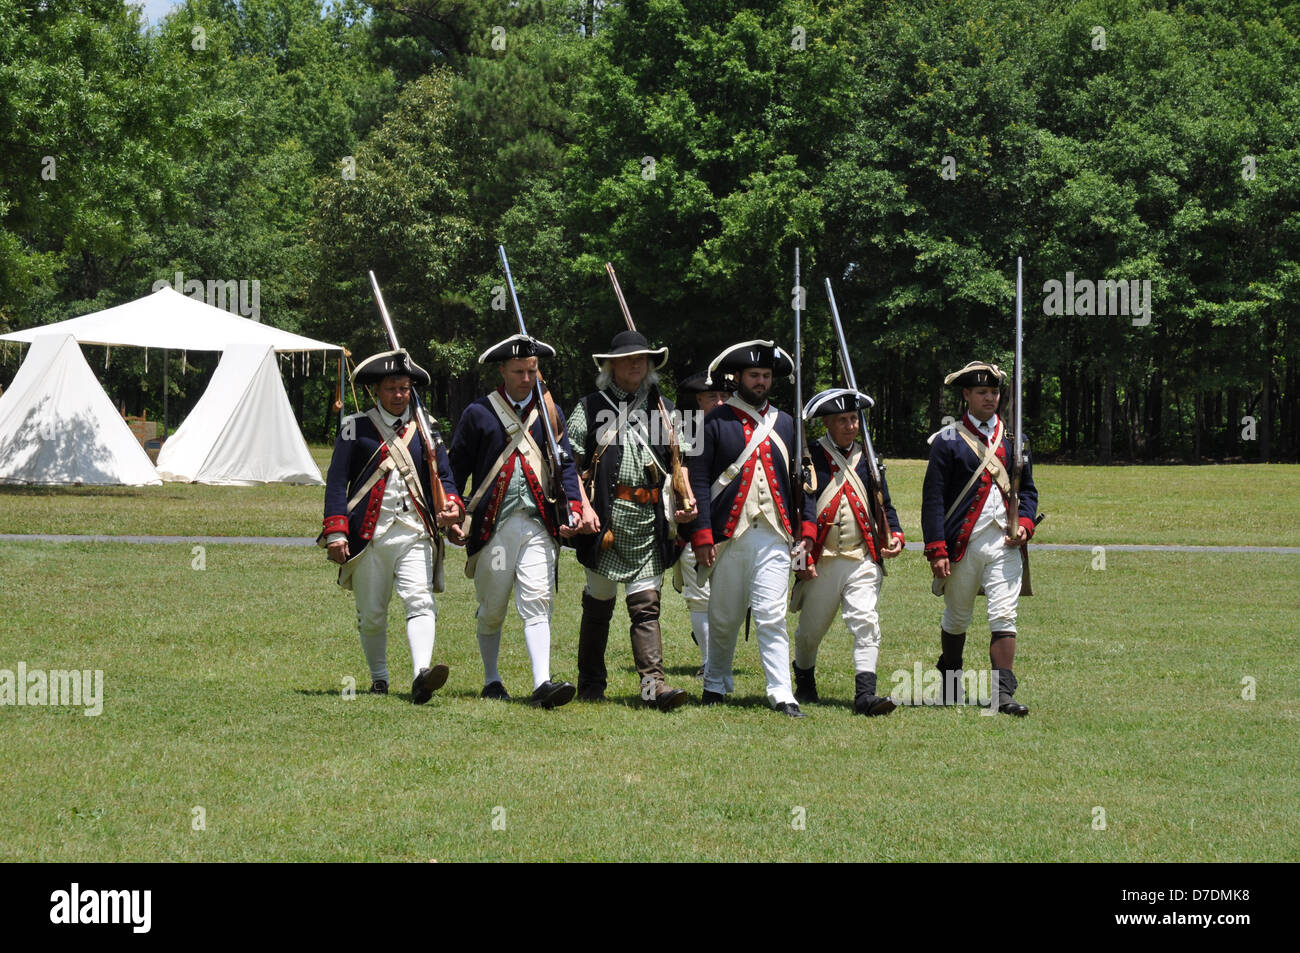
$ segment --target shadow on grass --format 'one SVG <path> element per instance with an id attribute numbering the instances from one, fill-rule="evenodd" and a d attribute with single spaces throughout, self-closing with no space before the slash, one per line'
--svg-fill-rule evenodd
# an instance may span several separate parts
<path id="1" fill-rule="evenodd" d="M 665 674 L 684 677 L 695 677 L 700 670 L 701 664 L 689 665 L 665 666 Z M 628 671 L 635 671 L 635 669 L 628 669 Z"/>

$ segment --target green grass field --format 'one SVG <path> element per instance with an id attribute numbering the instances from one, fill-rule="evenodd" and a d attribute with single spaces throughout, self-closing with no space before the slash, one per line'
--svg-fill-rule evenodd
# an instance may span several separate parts
<path id="1" fill-rule="evenodd" d="M 1040 528 L 1039 541 L 1088 544 L 1127 543 L 1300 546 L 1300 465 L 1238 465 L 1215 467 L 1085 467 L 1045 465 L 1034 469 L 1047 519 Z M 291 486 L 230 487 L 166 484 L 160 487 L 0 487 L 0 533 L 129 535 L 316 536 L 322 513 L 323 489 Z M 921 460 L 888 461 L 887 479 L 908 540 L 919 540 L 921 487 L 926 463 Z M 323 474 L 329 463 L 329 448 L 312 449 Z"/>
<path id="2" fill-rule="evenodd" d="M 1101 570 L 1090 552 L 1034 552 L 1035 597 L 1022 601 L 1018 672 L 1029 718 L 983 717 L 977 708 L 903 708 L 884 719 L 852 716 L 850 643 L 841 624 L 826 637 L 817 674 L 825 703 L 797 723 L 766 710 L 755 642 L 739 643 L 736 697 L 723 709 L 685 708 L 669 716 L 639 708 L 623 609 L 616 612 L 609 654 L 612 702 L 540 712 L 521 703 L 482 702 L 471 588 L 454 549 L 440 608 L 437 657 L 453 667 L 450 682 L 427 707 L 409 704 L 409 657 L 399 621 L 392 626 L 389 655 L 395 694 L 371 698 L 350 602 L 317 549 L 208 545 L 199 570 L 191 546 L 6 542 L 0 550 L 7 609 L 0 621 L 0 669 L 103 669 L 103 714 L 89 718 L 76 708 L 0 706 L 5 753 L 0 860 L 902 860 L 1247 861 L 1300 859 L 1294 743 L 1300 711 L 1300 660 L 1296 656 L 1298 556 L 1109 552 Z M 1157 542 L 1298 545 L 1300 467 L 1122 468 L 1043 467 L 1037 477 L 1050 518 L 1039 539 L 1083 543 Z M 167 487 L 141 490 L 0 490 L 1 532 L 315 535 L 321 489 Z M 911 550 L 891 564 L 882 599 L 881 677 L 935 662 L 941 601 L 929 594 L 925 561 Z M 553 670 L 574 678 L 581 571 L 566 554 L 554 622 Z M 683 603 L 669 588 L 664 605 L 665 652 L 672 678 L 698 697 L 697 660 Z M 901 460 L 888 471 L 909 538 L 916 539 L 921 464 Z M 528 664 L 517 617 L 507 623 L 501 670 L 512 693 L 527 695 Z M 987 666 L 978 606 L 966 662 Z M 1253 680 L 1255 699 L 1243 699 L 1243 679 Z M 347 676 L 361 692 L 346 698 Z"/>

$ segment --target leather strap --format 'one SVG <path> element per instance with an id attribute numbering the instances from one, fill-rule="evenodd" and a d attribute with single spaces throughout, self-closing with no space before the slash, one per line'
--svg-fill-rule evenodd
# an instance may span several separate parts
<path id="1" fill-rule="evenodd" d="M 1000 425 L 992 438 L 984 448 L 968 433 L 963 428 L 957 431 L 977 457 L 982 456 L 981 462 L 962 491 L 954 500 L 944 517 L 945 524 L 957 510 L 961 502 L 984 471 L 988 471 L 1002 492 L 1009 495 L 1010 489 L 1009 479 L 1003 466 L 996 458 L 996 449 L 1002 438 L 1002 429 Z"/>
<path id="2" fill-rule="evenodd" d="M 475 491 L 466 506 L 466 512 L 472 514 L 477 508 L 483 497 L 495 483 L 498 475 L 505 464 L 527 441 L 530 449 L 540 457 L 540 453 L 530 435 L 531 428 L 538 416 L 537 406 L 533 407 L 525 422 L 520 423 L 512 407 L 494 390 L 489 396 L 493 407 L 510 438 L 505 448 L 494 462 L 482 483 L 475 487 Z"/>
<path id="3" fill-rule="evenodd" d="M 775 407 L 770 409 L 754 432 L 749 441 L 734 462 L 723 471 L 710 487 L 710 493 L 714 498 L 739 475 L 749 458 L 773 432 L 779 415 Z M 788 462 L 788 451 L 778 437 L 775 441 L 783 452 Z M 736 406 L 729 399 L 728 404 Z"/>
<path id="4" fill-rule="evenodd" d="M 384 439 L 385 443 L 390 445 L 390 454 L 380 461 L 376 469 L 367 480 L 347 502 L 346 509 L 349 513 L 368 495 L 371 489 L 393 469 L 398 465 L 393 458 L 391 447 L 393 443 L 400 443 L 406 448 L 413 438 L 417 428 L 410 427 L 406 436 L 398 440 L 393 432 L 384 425 L 379 432 Z M 377 425 L 377 430 L 382 424 L 382 418 Z M 373 409 L 367 412 L 368 416 L 373 413 Z M 375 418 L 371 417 L 373 423 Z"/>

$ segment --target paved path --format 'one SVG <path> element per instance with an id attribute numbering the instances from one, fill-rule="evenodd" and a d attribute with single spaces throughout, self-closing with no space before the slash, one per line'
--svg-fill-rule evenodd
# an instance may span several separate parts
<path id="1" fill-rule="evenodd" d="M 233 537 L 201 536 L 70 535 L 64 534 L 0 534 L 0 541 L 83 542 L 149 544 L 201 544 L 206 545 L 229 544 L 241 544 L 303 547 L 316 545 L 314 538 L 237 536 Z"/>
<path id="2" fill-rule="evenodd" d="M 134 536 L 43 534 L 0 534 L 0 541 L 79 542 L 149 544 L 195 544 L 212 545 L 235 544 L 299 547 L 311 547 L 316 545 L 314 538 L 237 536 L 233 537 L 201 536 Z M 1266 553 L 1290 555 L 1300 555 L 1300 547 L 1256 546 L 1204 546 L 1182 545 L 1108 544 L 1068 544 L 1032 543 L 1033 550 L 1049 550 L 1090 552 L 1099 546 L 1111 552 L 1177 552 L 1200 553 Z M 920 548 L 915 544 L 909 544 L 907 548 L 914 551 Z"/>

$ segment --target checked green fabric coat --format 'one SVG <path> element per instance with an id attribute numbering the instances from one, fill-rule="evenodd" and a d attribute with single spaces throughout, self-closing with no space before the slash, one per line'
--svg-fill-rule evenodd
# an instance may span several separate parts
<path id="1" fill-rule="evenodd" d="M 582 399 L 568 421 L 568 436 L 579 458 L 579 470 L 586 471 L 598 446 L 598 432 L 607 427 L 618 427 L 618 437 L 602 451 L 593 482 L 591 502 L 601 521 L 601 533 L 576 538 L 579 561 L 586 567 L 615 582 L 624 583 L 662 574 L 675 561 L 676 551 L 662 497 L 658 503 L 644 504 L 613 498 L 616 484 L 648 489 L 663 489 L 670 453 L 666 442 L 667 428 L 657 427 L 657 395 L 653 389 L 634 398 L 612 383 L 604 392 L 596 392 Z M 602 551 L 599 544 L 606 527 L 613 528 L 613 545 Z M 653 444 L 653 452 L 647 448 L 651 436 L 658 438 Z M 672 406 L 665 400 L 669 414 Z"/>

